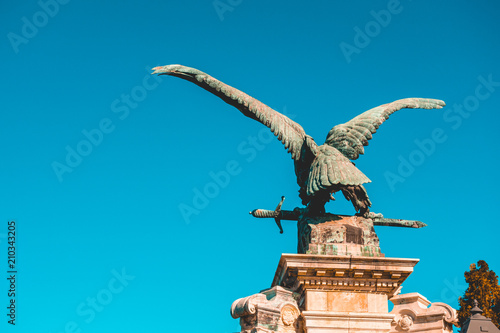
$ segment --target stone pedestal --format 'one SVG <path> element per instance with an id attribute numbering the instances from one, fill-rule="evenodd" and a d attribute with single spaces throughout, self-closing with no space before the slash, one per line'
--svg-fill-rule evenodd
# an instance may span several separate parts
<path id="1" fill-rule="evenodd" d="M 397 296 L 401 289 L 401 285 L 412 272 L 419 259 L 386 258 L 380 251 L 379 240 L 374 230 L 373 219 L 356 216 L 345 216 L 329 214 L 324 214 L 313 218 L 302 215 L 298 217 L 298 254 L 283 254 L 281 258 L 270 289 L 234 302 L 231 311 L 233 318 L 240 318 L 242 333 L 273 332 L 300 333 L 388 333 L 403 332 L 452 333 L 451 325 L 456 321 L 456 314 L 452 308 L 442 303 L 435 303 L 429 307 L 430 302 L 417 293 Z M 407 226 L 406 222 L 419 223 L 412 221 L 391 220 L 381 222 Z M 388 311 L 389 298 L 395 305 L 393 311 Z"/>
<path id="2" fill-rule="evenodd" d="M 272 332 L 301 333 L 369 333 L 403 333 L 408 332 L 453 333 L 452 325 L 457 325 L 456 310 L 443 303 L 431 303 L 420 294 L 414 293 L 398 295 L 402 284 L 411 273 L 419 260 L 412 259 L 373 257 L 335 256 L 302 254 L 283 254 L 273 280 L 272 288 L 234 302 L 231 311 L 233 318 L 240 318 L 243 333 Z M 388 299 L 394 303 L 394 309 L 388 313 Z"/>
<path id="3" fill-rule="evenodd" d="M 388 301 L 400 288 L 402 283 L 409 275 L 418 261 L 414 259 L 384 258 L 341 256 L 325 256 L 297 254 L 283 254 L 273 281 L 273 286 L 278 285 L 295 291 L 300 295 L 299 306 L 302 312 L 304 333 L 344 332 L 389 332 L 394 315 L 388 313 Z"/>
<path id="4" fill-rule="evenodd" d="M 322 216 L 313 218 L 302 215 L 298 221 L 298 253 L 305 254 L 334 255 L 346 255 L 376 257 L 383 257 L 379 245 L 379 239 L 374 229 L 373 220 L 371 219 L 358 216 L 348 216 L 329 214 L 325 214 Z"/>

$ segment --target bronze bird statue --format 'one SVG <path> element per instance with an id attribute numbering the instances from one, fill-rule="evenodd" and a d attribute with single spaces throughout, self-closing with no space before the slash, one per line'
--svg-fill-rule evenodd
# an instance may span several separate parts
<path id="1" fill-rule="evenodd" d="M 350 160 L 356 160 L 360 154 L 364 154 L 364 148 L 382 123 L 394 112 L 404 108 L 439 109 L 446 105 L 443 101 L 434 99 L 414 98 L 408 98 L 399 100 L 370 109 L 347 122 L 333 127 L 329 132 L 323 145 L 318 146 L 311 136 L 307 135 L 300 125 L 289 118 L 250 96 L 222 82 L 199 70 L 181 65 L 168 65 L 153 68 L 154 74 L 175 76 L 191 82 L 210 92 L 236 108 L 243 114 L 267 126 L 284 145 L 294 161 L 295 171 L 300 189 L 299 195 L 308 215 L 319 215 L 325 212 L 324 205 L 333 198 L 333 193 L 341 191 L 347 200 L 351 201 L 358 215 L 368 216 L 371 203 L 366 191 L 362 184 L 372 182 Z"/>

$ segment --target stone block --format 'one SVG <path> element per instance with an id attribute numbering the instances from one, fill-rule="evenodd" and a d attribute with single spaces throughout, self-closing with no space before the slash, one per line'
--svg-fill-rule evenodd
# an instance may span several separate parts
<path id="1" fill-rule="evenodd" d="M 375 232 L 373 225 L 373 220 L 358 216 L 348 216 L 329 214 L 324 214 L 323 216 L 311 218 L 306 216 L 301 216 L 298 221 L 298 253 L 307 254 L 330 255 L 346 255 L 376 257 L 384 257 L 380 250 L 378 237 Z"/>

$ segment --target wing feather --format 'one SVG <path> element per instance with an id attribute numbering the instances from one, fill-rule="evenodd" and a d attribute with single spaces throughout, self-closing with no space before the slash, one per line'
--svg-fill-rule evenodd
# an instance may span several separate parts
<path id="1" fill-rule="evenodd" d="M 283 144 L 294 160 L 299 160 L 303 143 L 305 139 L 305 132 L 301 126 L 286 116 L 274 110 L 268 106 L 241 91 L 223 83 L 207 74 L 196 69 L 180 65 L 168 65 L 153 68 L 153 74 L 168 75 L 181 78 L 191 82 L 210 92 L 220 98 L 227 103 L 237 108 L 241 113 L 250 118 L 260 122 L 269 128 L 273 133 Z"/>
<path id="2" fill-rule="evenodd" d="M 367 111 L 356 117 L 346 123 L 338 125 L 332 128 L 328 134 L 325 143 L 339 150 L 343 155 L 352 160 L 358 159 L 359 155 L 364 154 L 364 146 L 368 145 L 368 140 L 372 139 L 372 136 L 383 122 L 388 119 L 391 114 L 404 108 L 439 109 L 446 105 L 443 101 L 434 99 L 414 98 L 403 99 L 387 104 L 382 105 Z"/>
<path id="3" fill-rule="evenodd" d="M 342 185 L 362 185 L 360 184 L 371 182 L 362 172 L 357 169 L 351 161 L 335 148 L 327 145 L 323 145 L 318 148 L 319 152 L 312 163 L 310 168 L 309 175 L 306 185 L 307 191 L 307 195 L 313 195 L 319 191 L 327 189 L 333 185 L 341 184 Z"/>
<path id="4" fill-rule="evenodd" d="M 324 164 L 321 164 L 320 167 L 320 180 L 322 187 L 327 187 L 331 185 L 329 181 L 328 172 L 328 165 Z"/>

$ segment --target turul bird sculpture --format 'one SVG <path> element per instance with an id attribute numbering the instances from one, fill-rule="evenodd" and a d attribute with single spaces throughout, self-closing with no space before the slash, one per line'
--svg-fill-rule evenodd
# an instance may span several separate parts
<path id="1" fill-rule="evenodd" d="M 289 118 L 250 96 L 222 82 L 199 70 L 181 65 L 168 65 L 153 68 L 153 74 L 174 76 L 191 82 L 210 92 L 236 108 L 244 115 L 267 126 L 284 145 L 294 161 L 295 171 L 297 182 L 300 187 L 299 194 L 307 214 L 313 216 L 325 213 L 325 204 L 332 199 L 335 192 L 341 191 L 347 200 L 351 201 L 358 215 L 369 216 L 371 203 L 363 184 L 372 181 L 360 171 L 351 160 L 355 160 L 364 152 L 364 148 L 382 123 L 393 113 L 404 108 L 439 109 L 446 105 L 442 100 L 419 98 L 408 98 L 399 100 L 370 109 L 347 122 L 333 127 L 329 132 L 323 145 L 318 146 L 311 136 L 307 135 L 300 125 Z"/>

